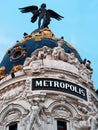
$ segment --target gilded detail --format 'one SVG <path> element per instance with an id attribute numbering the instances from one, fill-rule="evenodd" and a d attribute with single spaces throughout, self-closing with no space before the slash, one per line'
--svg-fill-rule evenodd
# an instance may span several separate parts
<path id="1" fill-rule="evenodd" d="M 45 28 L 38 30 L 40 31 L 34 32 L 32 34 L 24 36 L 24 39 L 20 41 L 16 42 L 16 44 L 20 44 L 31 39 L 34 39 L 36 43 L 37 42 L 40 42 L 42 38 L 48 38 L 54 40 L 59 40 L 57 41 L 62 40 L 60 38 L 56 38 L 49 28 L 47 27 Z M 63 40 L 61 41 L 66 44 L 69 48 L 76 50 L 76 49 L 67 42 Z M 9 54 L 9 53 L 13 47 L 11 48 L 7 51 L 7 54 Z M 16 47 L 16 49 L 17 49 L 17 48 Z"/>
<path id="2" fill-rule="evenodd" d="M 5 76 L 5 67 L 3 66 L 1 67 L 0 68 L 0 79 L 4 78 Z"/>
<path id="3" fill-rule="evenodd" d="M 23 48 L 20 46 L 15 46 L 17 47 L 13 47 L 15 48 L 11 51 L 9 55 L 10 55 L 10 60 L 11 62 L 15 62 L 19 60 L 24 57 L 26 57 L 27 51 L 25 47 Z"/>
<path id="4" fill-rule="evenodd" d="M 54 40 L 58 40 L 58 38 L 55 38 L 54 35 L 49 28 L 46 27 L 46 28 L 41 29 L 37 32 L 33 33 L 29 35 L 24 36 L 24 40 L 26 41 L 32 39 L 32 38 L 35 39 L 36 43 L 37 42 L 41 41 L 42 38 L 49 38 Z"/>
<path id="5" fill-rule="evenodd" d="M 12 72 L 16 72 L 22 69 L 22 66 L 21 65 L 17 65 L 13 67 L 11 71 Z"/>

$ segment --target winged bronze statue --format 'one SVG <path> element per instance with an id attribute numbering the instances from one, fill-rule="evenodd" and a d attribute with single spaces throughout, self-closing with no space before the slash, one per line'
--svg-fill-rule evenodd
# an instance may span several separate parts
<path id="1" fill-rule="evenodd" d="M 48 27 L 49 23 L 50 25 L 51 18 L 53 18 L 59 21 L 60 20 L 64 17 L 60 15 L 54 11 L 50 9 L 46 10 L 46 5 L 44 2 L 39 9 L 38 6 L 36 6 L 34 5 L 21 8 L 19 8 L 22 13 L 27 13 L 31 12 L 33 15 L 31 18 L 31 22 L 34 23 L 38 18 L 38 27 L 39 29 L 42 28 Z M 42 19 L 43 21 L 41 25 L 41 23 Z"/>

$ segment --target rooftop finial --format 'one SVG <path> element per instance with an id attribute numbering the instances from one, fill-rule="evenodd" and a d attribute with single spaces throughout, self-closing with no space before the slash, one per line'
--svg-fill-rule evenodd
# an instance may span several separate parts
<path id="1" fill-rule="evenodd" d="M 33 13 L 33 16 L 31 18 L 31 22 L 34 23 L 37 19 L 39 17 L 38 23 L 38 27 L 39 29 L 42 28 L 48 27 L 49 23 L 50 25 L 51 18 L 55 18 L 56 20 L 60 20 L 64 17 L 60 15 L 54 11 L 50 9 L 47 10 L 46 8 L 46 4 L 44 2 L 39 9 L 38 6 L 34 6 L 33 4 L 33 6 L 29 6 L 21 8 L 19 8 L 22 13 L 29 13 L 29 12 Z M 43 22 L 41 25 L 41 21 L 43 18 Z"/>

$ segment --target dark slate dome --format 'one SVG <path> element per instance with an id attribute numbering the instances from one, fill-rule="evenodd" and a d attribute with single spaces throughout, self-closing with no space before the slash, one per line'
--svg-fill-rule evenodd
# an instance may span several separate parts
<path id="1" fill-rule="evenodd" d="M 20 41 L 17 41 L 15 45 L 10 49 L 8 50 L 3 59 L 0 65 L 0 67 L 5 67 L 5 74 L 9 74 L 14 66 L 21 65 L 23 65 L 24 61 L 25 61 L 26 57 L 30 57 L 32 52 L 33 52 L 37 49 L 42 48 L 44 46 L 48 46 L 46 47 L 53 48 L 58 46 L 57 42 L 61 39 L 59 39 L 54 37 L 53 33 L 52 33 L 47 27 L 45 31 L 45 29 L 43 30 L 38 31 L 40 32 L 33 33 L 29 35 L 24 36 L 24 40 Z M 67 53 L 74 53 L 75 57 L 81 62 L 82 60 L 80 56 L 76 50 L 76 49 L 73 48 L 70 44 L 65 41 L 63 43 L 62 41 L 62 46 L 61 46 L 65 51 Z"/>

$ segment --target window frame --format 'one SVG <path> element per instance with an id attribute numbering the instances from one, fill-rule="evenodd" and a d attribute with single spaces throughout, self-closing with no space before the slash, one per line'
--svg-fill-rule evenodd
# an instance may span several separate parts
<path id="1" fill-rule="evenodd" d="M 11 127 L 9 126 L 13 126 L 11 125 L 17 124 L 17 130 L 19 129 L 19 122 L 12 122 L 8 124 L 6 128 L 6 130 L 11 130 L 9 128 Z"/>
<path id="2" fill-rule="evenodd" d="M 66 121 L 62 121 L 62 120 L 57 120 L 57 130 L 59 130 L 58 126 L 61 126 L 62 123 L 62 126 L 64 126 L 64 130 L 67 130 L 67 122 Z M 64 126 L 65 125 L 65 126 Z"/>
<path id="3" fill-rule="evenodd" d="M 66 122 L 66 130 L 71 130 L 71 125 L 69 120 L 58 118 L 56 118 L 54 124 L 55 122 L 56 128 L 55 126 L 55 130 L 59 130 L 57 128 L 57 123 L 58 121 L 65 122 Z"/>

